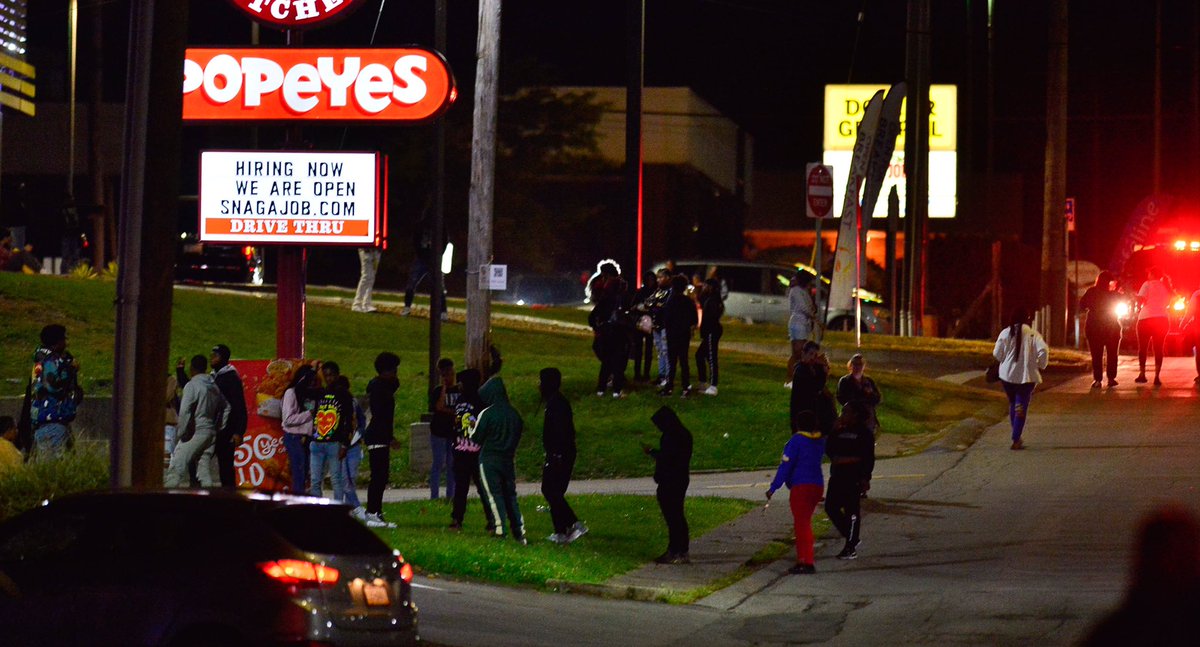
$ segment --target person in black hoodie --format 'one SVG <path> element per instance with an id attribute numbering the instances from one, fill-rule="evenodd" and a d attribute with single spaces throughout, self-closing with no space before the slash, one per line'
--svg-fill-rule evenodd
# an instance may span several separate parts
<path id="1" fill-rule="evenodd" d="M 539 390 L 545 404 L 543 432 L 543 445 L 545 453 L 541 489 L 549 507 L 555 532 L 548 539 L 553 542 L 562 545 L 573 542 L 588 532 L 588 528 L 581 522 L 565 499 L 565 494 L 570 482 L 576 457 L 575 430 L 571 406 L 561 392 L 562 375 L 558 368 L 543 368 L 540 373 Z"/>
<path id="2" fill-rule="evenodd" d="M 684 275 L 674 275 L 671 280 L 671 293 L 664 305 L 664 325 L 666 336 L 668 355 L 668 374 L 666 383 L 658 393 L 663 396 L 671 396 L 678 366 L 681 376 L 681 397 L 686 398 L 691 394 L 690 371 L 688 361 L 688 351 L 692 333 L 698 322 L 698 318 L 695 303 L 687 294 L 688 280 Z"/>
<path id="3" fill-rule="evenodd" d="M 610 383 L 613 398 L 623 398 L 625 382 L 624 370 L 628 359 L 629 334 L 628 317 L 625 308 L 627 286 L 614 263 L 604 262 L 598 268 L 599 274 L 590 282 L 590 293 L 594 306 L 589 315 L 589 324 L 594 332 L 593 350 L 600 362 L 600 367 L 596 389 L 598 397 L 603 397 Z"/>
<path id="4" fill-rule="evenodd" d="M 700 298 L 701 310 L 700 333 L 700 344 L 695 356 L 699 381 L 708 383 L 708 387 L 703 390 L 702 394 L 714 396 L 718 394 L 718 346 L 723 330 L 720 320 L 724 313 L 724 304 L 721 296 L 720 281 L 715 278 L 709 278 L 703 283 L 704 287 Z M 707 375 L 711 370 L 711 380 L 707 379 Z"/>
<path id="5" fill-rule="evenodd" d="M 225 344 L 218 344 L 211 349 L 210 364 L 214 380 L 218 389 L 230 405 L 230 412 L 227 424 L 217 433 L 214 448 L 221 486 L 225 488 L 235 488 L 237 484 L 234 464 L 236 448 L 241 445 L 247 428 L 248 416 L 242 380 L 233 365 L 228 363 L 232 352 Z"/>
<path id="6" fill-rule="evenodd" d="M 372 527 L 395 526 L 383 520 L 382 500 L 390 475 L 390 448 L 394 438 L 393 434 L 395 405 L 395 394 L 399 385 L 396 374 L 401 360 L 398 356 L 389 352 L 382 352 L 376 358 L 374 364 L 377 375 L 367 385 L 368 408 L 370 412 L 370 418 L 363 436 L 363 441 L 368 453 L 370 472 L 366 510 L 366 524 Z"/>
<path id="7" fill-rule="evenodd" d="M 661 564 L 689 564 L 689 529 L 684 510 L 684 504 L 690 480 L 690 462 L 693 446 L 692 435 L 671 408 L 663 406 L 650 418 L 662 433 L 660 446 L 657 450 L 643 443 L 643 451 L 657 460 L 653 479 L 658 484 L 656 494 L 659 505 L 668 528 L 668 550 L 654 561 Z"/>
<path id="8" fill-rule="evenodd" d="M 820 432 L 828 438 L 838 417 L 834 400 L 827 387 L 827 380 L 830 368 L 827 359 L 816 342 L 808 341 L 803 344 L 799 361 L 795 366 L 791 383 L 790 410 L 791 428 L 793 433 L 799 430 L 796 423 L 796 416 L 803 411 L 814 411 L 817 415 Z"/>
<path id="9" fill-rule="evenodd" d="M 474 426 L 479 413 L 485 407 L 478 393 L 481 381 L 481 372 L 477 369 L 466 369 L 458 373 L 456 377 L 459 391 L 459 396 L 455 404 L 455 419 L 454 426 L 456 434 L 453 449 L 453 467 L 456 485 L 453 496 L 452 521 L 449 528 L 453 530 L 461 530 L 463 524 L 469 491 L 469 484 L 474 483 L 476 494 L 483 500 L 484 490 L 480 475 L 479 462 L 480 445 L 471 440 L 469 433 Z M 494 532 L 495 520 L 488 505 L 482 505 L 487 521 L 486 530 L 490 535 Z"/>
<path id="10" fill-rule="evenodd" d="M 857 558 L 856 550 L 860 542 L 861 517 L 860 504 L 861 496 L 869 487 L 875 460 L 873 431 L 867 426 L 868 412 L 864 404 L 856 400 L 845 405 L 841 416 L 827 442 L 826 453 L 830 459 L 830 476 L 826 493 L 825 511 L 833 524 L 846 540 L 843 550 L 837 555 L 837 559 L 850 560 Z"/>

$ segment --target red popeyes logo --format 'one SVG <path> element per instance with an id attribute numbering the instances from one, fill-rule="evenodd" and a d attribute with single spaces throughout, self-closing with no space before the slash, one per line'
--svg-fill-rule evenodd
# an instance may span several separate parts
<path id="1" fill-rule="evenodd" d="M 332 20 L 346 17 L 361 4 L 361 0 L 230 0 L 232 4 L 256 20 L 271 26 L 283 29 L 309 29 Z"/>
<path id="2" fill-rule="evenodd" d="M 239 120 L 423 121 L 440 115 L 456 98 L 453 76 L 443 58 L 435 52 L 419 48 L 389 49 L 187 49 L 184 65 L 183 119 L 197 121 Z"/>

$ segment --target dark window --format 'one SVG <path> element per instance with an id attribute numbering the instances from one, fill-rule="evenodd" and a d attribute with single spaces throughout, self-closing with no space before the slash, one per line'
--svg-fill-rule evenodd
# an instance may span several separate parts
<path id="1" fill-rule="evenodd" d="M 32 512 L 21 520 L 15 522 L 15 526 L 0 537 L 0 562 L 33 561 L 50 558 L 72 551 L 78 547 L 85 523 L 81 514 L 60 514 L 48 509 Z"/>
<path id="2" fill-rule="evenodd" d="M 292 545 L 303 551 L 331 555 L 390 554 L 390 548 L 372 532 L 349 516 L 349 508 L 338 506 L 310 505 L 292 505 L 267 512 L 264 518 L 268 524 Z"/>
<path id="3" fill-rule="evenodd" d="M 763 269 L 758 267 L 718 266 L 717 276 L 725 282 L 729 291 L 756 294 L 763 294 Z"/>

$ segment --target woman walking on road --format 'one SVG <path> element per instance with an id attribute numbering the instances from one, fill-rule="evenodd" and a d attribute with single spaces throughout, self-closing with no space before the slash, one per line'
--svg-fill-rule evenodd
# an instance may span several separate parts
<path id="1" fill-rule="evenodd" d="M 1041 336 L 1029 325 L 1031 318 L 1023 308 L 1017 308 L 1010 320 L 1010 325 L 1001 332 L 994 346 L 993 358 L 1000 363 L 999 376 L 1010 404 L 1010 421 L 1012 429 L 1012 450 L 1024 449 L 1022 435 L 1032 394 L 1037 384 L 1042 381 L 1040 371 L 1045 369 L 1048 364 L 1048 346 Z"/>
<path id="2" fill-rule="evenodd" d="M 1137 300 L 1140 306 L 1137 324 L 1139 373 L 1135 383 L 1146 383 L 1146 365 L 1148 348 L 1152 339 L 1155 358 L 1155 371 L 1154 386 L 1161 386 L 1160 374 L 1163 361 L 1165 340 L 1169 327 L 1168 312 L 1172 296 L 1172 291 L 1166 278 L 1157 267 L 1152 267 L 1147 270 L 1147 279 L 1140 288 L 1137 294 Z"/>
<path id="3" fill-rule="evenodd" d="M 1079 309 L 1088 312 L 1085 331 L 1092 359 L 1093 388 L 1101 388 L 1102 367 L 1106 369 L 1108 387 L 1113 387 L 1117 385 L 1116 377 L 1121 333 L 1121 326 L 1117 312 L 1117 307 L 1121 300 L 1120 294 L 1111 287 L 1114 279 L 1110 272 L 1102 271 L 1098 276 L 1093 287 L 1089 288 L 1080 300 Z M 1101 362 L 1107 349 L 1107 363 Z"/>
<path id="4" fill-rule="evenodd" d="M 812 517 L 824 491 L 824 481 L 821 465 L 825 442 L 817 424 L 817 417 L 813 411 L 804 411 L 797 415 L 797 429 L 784 448 L 782 459 L 775 477 L 766 493 L 768 502 L 779 487 L 787 487 L 789 491 L 789 503 L 794 522 L 797 563 L 787 571 L 791 574 L 815 574 Z"/>

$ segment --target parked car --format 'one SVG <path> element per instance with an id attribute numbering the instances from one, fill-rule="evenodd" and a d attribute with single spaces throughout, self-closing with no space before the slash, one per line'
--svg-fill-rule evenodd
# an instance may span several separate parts
<path id="1" fill-rule="evenodd" d="M 417 610 L 411 599 L 412 567 L 373 533 L 351 517 L 349 507 L 319 499 L 281 495 L 190 491 L 186 492 L 101 492 L 63 497 L 0 524 L 0 624 L 4 646 L 35 645 L 277 645 L 281 644 L 376 645 L 416 644 Z"/>
<path id="2" fill-rule="evenodd" d="M 752 323 L 759 322 L 786 324 L 790 316 L 787 294 L 790 278 L 798 271 L 816 276 L 815 268 L 798 263 L 791 266 L 735 260 L 684 260 L 675 262 L 675 270 L 690 277 L 697 274 L 707 277 L 711 272 L 722 281 L 726 315 Z M 867 332 L 890 332 L 887 320 L 889 315 L 878 296 L 866 290 L 862 290 L 862 331 Z M 830 309 L 825 318 L 827 330 L 854 330 L 855 311 Z M 822 304 L 827 300 L 829 279 L 821 276 Z M 655 271 L 664 267 L 666 263 L 660 263 L 654 267 Z"/>
<path id="3" fill-rule="evenodd" d="M 264 280 L 264 266 L 262 250 L 253 246 L 221 245 L 201 242 L 195 235 L 186 233 L 181 235 L 176 265 L 176 280 L 188 282 L 214 282 L 262 285 Z"/>
<path id="4" fill-rule="evenodd" d="M 573 306 L 582 305 L 585 300 L 584 287 L 576 276 L 568 275 L 552 275 L 518 273 L 509 276 L 507 290 L 494 292 L 494 299 L 500 302 L 532 307 L 559 306 Z"/>

